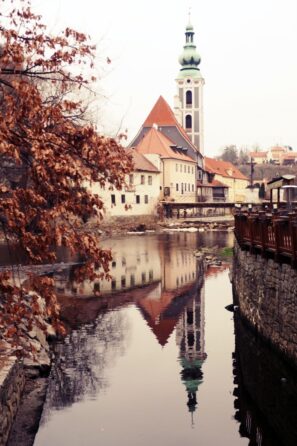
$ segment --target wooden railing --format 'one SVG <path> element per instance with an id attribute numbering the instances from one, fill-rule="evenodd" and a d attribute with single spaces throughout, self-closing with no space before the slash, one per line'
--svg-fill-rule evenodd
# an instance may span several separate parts
<path id="1" fill-rule="evenodd" d="M 292 263 L 296 264 L 297 258 L 297 213 L 279 214 L 281 213 L 270 214 L 261 211 L 256 213 L 252 212 L 238 212 L 235 216 L 235 235 L 240 246 L 243 247 L 248 247 L 252 250 L 258 250 L 264 254 L 273 253 L 276 260 L 281 260 L 281 258 L 287 258 L 291 259 Z"/>

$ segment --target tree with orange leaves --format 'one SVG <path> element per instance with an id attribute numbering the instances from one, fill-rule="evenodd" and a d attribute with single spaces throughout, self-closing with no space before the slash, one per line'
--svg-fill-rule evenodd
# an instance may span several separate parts
<path id="1" fill-rule="evenodd" d="M 69 28 L 56 37 L 49 35 L 40 17 L 32 12 L 30 0 L 22 0 L 17 9 L 7 0 L 0 0 L 2 4 L 0 15 L 0 172 L 0 223 L 6 242 L 11 246 L 16 246 L 26 254 L 28 263 L 37 264 L 56 261 L 56 247 L 63 246 L 82 257 L 83 264 L 77 273 L 77 279 L 107 276 L 111 253 L 100 248 L 96 236 L 85 230 L 84 223 L 91 218 L 97 218 L 99 222 L 103 217 L 103 203 L 99 196 L 93 195 L 83 185 L 89 182 L 98 182 L 103 186 L 108 183 L 119 189 L 123 183 L 125 176 L 132 169 L 132 162 L 118 142 L 98 134 L 95 127 L 81 119 L 85 110 L 83 101 L 73 99 L 73 92 L 86 88 L 91 89 L 96 78 L 91 74 L 94 67 L 95 47 L 91 45 L 88 37 Z M 63 330 L 59 320 L 59 310 L 51 278 L 31 275 L 26 287 L 11 278 L 11 273 L 6 271 L 0 274 L 0 336 L 8 338 L 16 347 L 23 330 L 30 329 L 39 316 L 38 293 L 46 299 L 46 312 L 57 329 Z M 84 67 L 86 75 L 79 72 L 79 67 Z"/>

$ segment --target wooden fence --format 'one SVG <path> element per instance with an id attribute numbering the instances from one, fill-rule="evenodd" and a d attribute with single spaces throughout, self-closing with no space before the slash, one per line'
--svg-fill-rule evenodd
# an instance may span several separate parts
<path id="1" fill-rule="evenodd" d="M 292 264 L 296 265 L 297 255 L 297 213 L 287 213 L 287 215 L 277 214 L 269 214 L 261 211 L 256 213 L 250 212 L 238 212 L 235 216 L 235 235 L 239 244 L 243 248 L 248 247 L 252 250 L 259 251 L 265 254 L 273 254 L 276 260 L 280 260 L 286 258 L 290 259 Z"/>

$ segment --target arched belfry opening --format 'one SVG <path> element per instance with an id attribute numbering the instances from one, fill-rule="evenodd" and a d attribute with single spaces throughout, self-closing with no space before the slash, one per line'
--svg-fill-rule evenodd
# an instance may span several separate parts
<path id="1" fill-rule="evenodd" d="M 192 128 L 192 116 L 190 115 L 186 115 L 185 122 L 186 131 L 187 130 L 191 130 Z"/>
<path id="2" fill-rule="evenodd" d="M 193 103 L 192 96 L 192 91 L 188 90 L 187 92 L 186 90 L 186 105 L 188 106 L 192 106 L 192 101 Z"/>

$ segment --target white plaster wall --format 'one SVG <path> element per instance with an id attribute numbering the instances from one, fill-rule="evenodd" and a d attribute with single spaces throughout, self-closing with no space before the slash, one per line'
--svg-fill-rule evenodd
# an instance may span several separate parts
<path id="1" fill-rule="evenodd" d="M 160 173 L 150 172 L 137 172 L 133 172 L 133 184 L 130 185 L 129 176 L 126 177 L 126 185 L 119 191 L 114 188 L 110 190 L 111 185 L 107 185 L 102 189 L 98 183 L 94 183 L 88 186 L 94 194 L 98 194 L 103 199 L 106 217 L 121 216 L 152 215 L 156 214 L 156 208 L 159 200 L 160 192 Z M 144 184 L 141 184 L 141 177 L 144 176 Z M 152 177 L 152 184 L 149 184 L 149 177 Z M 125 203 L 122 202 L 122 196 L 125 196 Z M 115 204 L 112 203 L 112 196 L 114 196 Z M 139 196 L 140 201 L 138 204 L 136 196 Z M 145 196 L 147 196 L 147 203 L 145 203 Z"/>
<path id="2" fill-rule="evenodd" d="M 163 178 L 163 187 L 170 187 L 170 196 L 166 198 L 173 199 L 177 202 L 196 202 L 196 189 L 195 168 L 196 164 L 192 162 L 178 160 L 172 159 L 163 159 L 163 167 L 164 171 Z M 176 184 L 178 184 L 178 192 L 176 189 Z M 185 189 L 185 184 L 187 185 Z"/>
<path id="3" fill-rule="evenodd" d="M 161 281 L 161 260 L 157 238 L 141 237 L 137 235 L 119 239 L 111 239 L 105 242 L 105 248 L 111 249 L 113 257 L 110 267 L 111 280 L 102 280 L 96 279 L 92 281 L 87 280 L 82 283 L 77 283 L 68 281 L 67 283 L 56 280 L 56 285 L 64 295 L 70 295 L 76 294 L 81 297 L 88 297 L 100 292 L 104 294 L 132 289 L 138 286 L 144 286 Z"/>
<path id="4" fill-rule="evenodd" d="M 177 288 L 185 286 L 190 284 L 197 280 L 197 260 L 191 251 L 187 250 L 183 250 L 177 249 L 173 247 L 170 254 L 170 258 L 162 260 L 164 270 L 163 283 L 163 287 L 167 290 L 174 290 Z"/>

